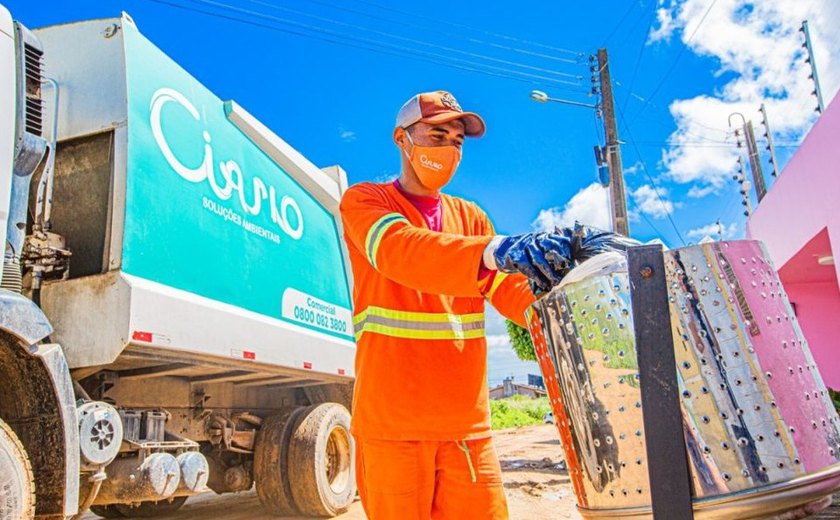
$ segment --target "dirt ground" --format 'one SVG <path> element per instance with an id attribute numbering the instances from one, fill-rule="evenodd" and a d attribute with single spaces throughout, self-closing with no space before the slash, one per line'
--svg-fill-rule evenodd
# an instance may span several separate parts
<path id="1" fill-rule="evenodd" d="M 545 519 L 560 520 L 581 518 L 575 510 L 575 503 L 556 430 L 553 425 L 540 425 L 516 429 L 502 430 L 495 433 L 496 445 L 503 471 L 505 487 L 511 519 Z M 279 517 L 264 514 L 255 493 L 251 492 L 220 496 L 210 493 L 191 498 L 179 512 L 172 515 L 156 517 L 161 520 L 275 520 Z M 361 505 L 357 500 L 348 512 L 336 518 L 342 520 L 366 520 Z M 89 513 L 82 520 L 94 520 L 100 518 Z"/>
<path id="2" fill-rule="evenodd" d="M 540 425 L 515 429 L 501 430 L 495 433 L 495 441 L 503 471 L 503 475 L 511 519 L 549 519 L 553 520 L 582 519 L 576 510 L 574 495 L 565 466 L 565 462 L 556 428 L 552 425 Z"/>

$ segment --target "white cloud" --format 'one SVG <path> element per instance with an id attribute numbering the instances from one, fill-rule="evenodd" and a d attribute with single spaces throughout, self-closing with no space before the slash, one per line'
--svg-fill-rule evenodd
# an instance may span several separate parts
<path id="1" fill-rule="evenodd" d="M 714 186 L 699 186 L 695 185 L 690 188 L 687 194 L 688 197 L 693 198 L 702 198 L 708 195 L 713 193 L 717 193 L 718 188 Z"/>
<path id="2" fill-rule="evenodd" d="M 504 318 L 493 307 L 487 306 L 485 317 L 486 321 L 485 325 L 487 333 L 486 337 L 488 349 L 488 378 L 491 386 L 500 384 L 503 378 L 513 376 L 516 381 L 526 383 L 528 374 L 541 374 L 537 363 L 521 361 L 516 354 L 511 345 Z"/>
<path id="3" fill-rule="evenodd" d="M 506 353 L 512 349 L 510 338 L 506 332 L 502 334 L 490 335 L 486 336 L 488 351 L 491 356 L 496 353 Z"/>
<path id="4" fill-rule="evenodd" d="M 708 236 L 718 240 L 719 234 L 722 230 L 722 238 L 725 239 L 735 238 L 737 231 L 737 225 L 734 223 L 728 225 L 722 224 L 719 226 L 717 222 L 689 230 L 686 234 L 689 239 L 702 239 Z"/>
<path id="5" fill-rule="evenodd" d="M 672 201 L 668 200 L 668 191 L 662 187 L 654 188 L 650 185 L 643 185 L 631 193 L 634 202 L 637 208 L 635 212 L 640 212 L 651 216 L 656 219 L 662 219 L 673 213 L 675 205 Z"/>
<path id="6" fill-rule="evenodd" d="M 373 180 L 374 183 L 391 183 L 400 177 L 400 172 L 385 172 L 376 176 Z"/>
<path id="7" fill-rule="evenodd" d="M 601 229 L 610 229 L 610 222 L 607 190 L 598 183 L 594 183 L 577 192 L 562 208 L 557 207 L 541 210 L 537 217 L 531 224 L 535 229 L 545 231 L 553 231 L 555 227 L 572 227 L 576 221 Z"/>
<path id="8" fill-rule="evenodd" d="M 488 354 L 491 363 L 496 360 L 512 359 L 510 355 L 514 352 L 511 343 L 507 330 L 504 317 L 496 311 L 493 307 L 487 306 L 485 312 L 485 325 Z"/>
<path id="9" fill-rule="evenodd" d="M 712 95 L 702 95 L 689 99 L 675 100 L 669 108 L 678 127 L 668 140 L 676 145 L 663 150 L 662 159 L 666 177 L 674 181 L 693 185 L 688 196 L 701 197 L 720 189 L 734 171 L 738 150 L 725 144 L 733 142 L 733 137 L 726 133 L 730 113 L 740 112 L 755 125 L 757 137 L 761 136 L 759 105 L 765 102 L 775 139 L 779 142 L 799 141 L 814 122 L 816 101 L 811 94 L 813 87 L 801 48 L 802 36 L 798 30 L 802 20 L 808 19 L 825 102 L 830 102 L 840 86 L 840 30 L 840 3 L 835 0 L 764 0 L 760 3 L 741 0 L 718 0 L 700 26 L 701 20 L 709 7 L 709 0 L 661 0 L 657 15 L 657 21 L 649 36 L 649 43 L 665 41 L 677 37 L 697 55 L 714 58 L 719 65 L 715 75 L 733 74 L 733 78 Z M 733 125 L 740 126 L 740 119 L 733 119 Z M 675 76 L 668 81 L 679 81 Z"/>
<path id="10" fill-rule="evenodd" d="M 637 162 L 630 166 L 625 168 L 623 168 L 623 172 L 624 176 L 632 175 L 639 171 L 644 167 L 641 161 L 637 161 Z"/>
<path id="11" fill-rule="evenodd" d="M 357 135 L 355 131 L 348 130 L 340 126 L 339 126 L 338 130 L 340 139 L 346 142 L 351 142 L 355 140 Z"/>
<path id="12" fill-rule="evenodd" d="M 507 337 L 507 330 L 505 322 L 505 318 L 492 307 L 488 306 L 485 313 L 485 328 L 488 336 L 502 336 Z"/>

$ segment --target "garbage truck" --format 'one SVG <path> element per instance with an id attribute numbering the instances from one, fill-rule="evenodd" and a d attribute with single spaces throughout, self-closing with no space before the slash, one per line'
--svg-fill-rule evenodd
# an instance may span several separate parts
<path id="1" fill-rule="evenodd" d="M 335 516 L 355 498 L 354 451 L 348 425 L 355 349 L 350 298 L 350 276 L 337 207 L 347 178 L 341 167 L 318 168 L 237 103 L 221 100 L 142 35 L 129 15 L 28 30 L 0 6 L 0 228 L 5 246 L 0 293 L 0 520 L 73 517 L 88 509 L 105 518 L 149 517 L 176 510 L 192 495 L 208 490 L 224 493 L 255 489 L 266 510 L 279 515 Z"/>

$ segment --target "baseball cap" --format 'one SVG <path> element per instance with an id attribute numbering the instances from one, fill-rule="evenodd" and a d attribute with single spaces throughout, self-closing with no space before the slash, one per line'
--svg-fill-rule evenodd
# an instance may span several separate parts
<path id="1" fill-rule="evenodd" d="M 485 124 L 481 117 L 471 112 L 464 112 L 452 94 L 445 91 L 436 91 L 417 94 L 404 104 L 397 115 L 396 127 L 406 128 L 419 121 L 431 124 L 444 123 L 457 119 L 461 119 L 465 127 L 465 135 L 472 137 L 481 137 L 485 132 Z"/>

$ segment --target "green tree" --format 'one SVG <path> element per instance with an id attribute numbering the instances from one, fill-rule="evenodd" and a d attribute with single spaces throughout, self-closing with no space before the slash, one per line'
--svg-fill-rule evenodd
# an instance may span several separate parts
<path id="1" fill-rule="evenodd" d="M 524 361 L 536 361 L 536 355 L 534 346 L 530 335 L 528 331 L 510 320 L 506 320 L 506 327 L 512 343 L 513 349 L 519 358 Z"/>

